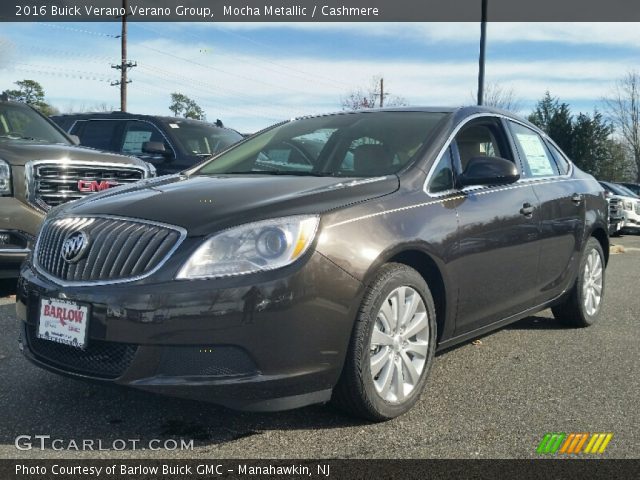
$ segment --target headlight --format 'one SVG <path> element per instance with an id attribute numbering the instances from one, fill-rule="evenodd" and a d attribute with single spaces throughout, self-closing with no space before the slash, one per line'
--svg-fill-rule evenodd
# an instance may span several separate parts
<path id="1" fill-rule="evenodd" d="M 0 159 L 0 196 L 7 195 L 11 195 L 12 191 L 11 180 L 11 170 L 9 165 L 4 161 Z"/>
<path id="2" fill-rule="evenodd" d="M 226 230 L 214 235 L 205 241 L 192 255 L 178 273 L 177 279 L 212 278 L 241 275 L 280 268 L 291 264 L 305 253 L 313 241 L 319 222 L 319 216 L 291 216 L 248 224 Z"/>

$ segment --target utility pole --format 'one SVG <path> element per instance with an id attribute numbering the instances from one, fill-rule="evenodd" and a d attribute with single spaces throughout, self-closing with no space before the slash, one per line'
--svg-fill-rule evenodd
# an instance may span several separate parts
<path id="1" fill-rule="evenodd" d="M 481 25 L 480 48 L 479 63 L 478 86 L 477 102 L 479 106 L 484 104 L 484 91 L 485 69 L 486 32 L 487 15 L 488 5 L 488 0 L 482 0 L 481 13 Z"/>
<path id="2" fill-rule="evenodd" d="M 379 104 L 380 108 L 382 108 L 384 104 L 384 80 L 382 76 L 380 79 L 380 100 Z"/>
<path id="3" fill-rule="evenodd" d="M 122 16 L 122 29 L 120 37 L 121 39 L 121 63 L 117 65 L 112 65 L 112 68 L 120 70 L 121 76 L 120 81 L 116 81 L 111 83 L 112 86 L 120 86 L 120 100 L 121 105 L 120 109 L 123 113 L 127 111 L 127 84 L 132 82 L 126 78 L 128 69 L 138 66 L 136 62 L 127 61 L 127 0 L 122 0 L 122 5 L 124 12 Z"/>

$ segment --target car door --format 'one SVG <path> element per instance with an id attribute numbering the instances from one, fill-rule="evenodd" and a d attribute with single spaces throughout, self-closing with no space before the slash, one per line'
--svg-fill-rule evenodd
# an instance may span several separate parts
<path id="1" fill-rule="evenodd" d="M 540 238 L 541 252 L 537 282 L 539 291 L 536 297 L 539 304 L 560 294 L 574 274 L 574 268 L 580 257 L 580 248 L 584 225 L 585 201 L 581 191 L 582 182 L 573 180 L 570 176 L 570 164 L 553 144 L 545 140 L 535 131 L 522 124 L 508 121 L 522 166 L 522 182 L 528 182 L 532 187 L 540 203 L 540 223 L 541 227 Z"/>
<path id="2" fill-rule="evenodd" d="M 458 299 L 455 335 L 463 334 L 523 311 L 532 306 L 532 299 L 535 295 L 540 246 L 539 241 L 539 205 L 532 186 L 524 181 L 511 185 L 497 186 L 468 187 L 460 191 L 461 197 L 456 207 L 459 220 L 458 245 L 457 254 L 451 265 L 458 284 Z M 501 119 L 493 117 L 482 117 L 468 123 L 459 131 L 451 145 L 453 152 L 456 175 L 462 173 L 471 157 L 478 156 L 498 156 L 516 163 L 513 148 Z"/>

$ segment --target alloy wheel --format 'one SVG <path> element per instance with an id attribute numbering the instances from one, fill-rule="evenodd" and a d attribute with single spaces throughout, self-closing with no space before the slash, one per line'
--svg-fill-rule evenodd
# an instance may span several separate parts
<path id="1" fill-rule="evenodd" d="M 393 290 L 382 304 L 377 314 L 370 341 L 370 371 L 376 391 L 386 402 L 400 404 L 409 396 L 418 383 L 425 368 L 429 347 L 429 320 L 424 301 L 416 290 L 407 286 L 402 286 Z"/>

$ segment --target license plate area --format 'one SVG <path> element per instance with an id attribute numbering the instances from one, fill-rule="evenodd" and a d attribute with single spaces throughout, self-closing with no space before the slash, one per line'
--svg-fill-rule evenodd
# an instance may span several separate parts
<path id="1" fill-rule="evenodd" d="M 37 338 L 43 339 L 81 349 L 85 349 L 87 344 L 87 328 L 90 312 L 90 305 L 67 300 L 42 297 L 39 304 L 38 324 L 36 334 Z"/>

